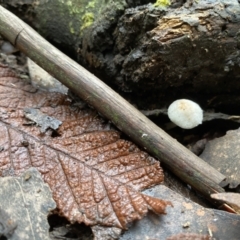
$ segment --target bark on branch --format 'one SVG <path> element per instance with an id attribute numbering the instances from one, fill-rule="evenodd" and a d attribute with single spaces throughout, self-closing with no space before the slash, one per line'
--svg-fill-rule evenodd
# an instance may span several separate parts
<path id="1" fill-rule="evenodd" d="M 10 12 L 0 6 L 0 34 L 7 38 L 13 44 L 39 65 L 55 77 L 89 104 L 95 107 L 98 111 L 115 124 L 118 128 L 129 136 L 133 141 L 141 146 L 147 151 L 162 161 L 178 176 L 183 180 L 195 188 L 203 194 L 207 196 L 212 193 L 225 191 L 218 185 L 226 178 L 221 173 L 196 156 L 154 124 L 150 120 L 137 110 L 118 94 L 92 74 L 55 48 L 44 39 L 30 27 Z"/>

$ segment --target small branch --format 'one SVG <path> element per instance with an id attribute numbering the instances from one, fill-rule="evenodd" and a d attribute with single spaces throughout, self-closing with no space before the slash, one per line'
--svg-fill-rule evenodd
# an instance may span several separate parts
<path id="1" fill-rule="evenodd" d="M 0 6 L 0 33 L 14 45 L 17 35 L 16 46 L 30 58 L 60 81 L 90 105 L 94 106 L 98 111 L 113 122 L 120 130 L 126 134 L 136 143 L 141 146 L 147 151 L 159 159 L 173 172 L 183 180 L 208 197 L 210 193 L 221 192 L 225 191 L 219 185 L 226 177 L 192 153 L 174 139 L 172 138 L 131 105 L 124 99 L 96 77 L 71 59 L 62 53 L 50 44 L 31 28 L 26 24 L 4 8 Z"/>
<path id="2" fill-rule="evenodd" d="M 203 122 L 205 122 L 218 119 L 227 120 L 235 121 L 236 122 L 240 123 L 240 116 L 230 115 L 225 114 L 221 113 L 209 112 L 206 111 L 205 113 L 204 111 Z M 147 110 L 142 110 L 141 112 L 146 116 L 157 116 L 161 114 L 163 115 L 167 115 L 167 109 L 165 108 L 161 109 Z"/>

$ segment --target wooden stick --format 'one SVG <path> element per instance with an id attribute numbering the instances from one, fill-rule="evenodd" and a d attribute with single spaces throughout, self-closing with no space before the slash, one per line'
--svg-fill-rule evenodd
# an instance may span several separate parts
<path id="1" fill-rule="evenodd" d="M 92 74 L 55 48 L 44 39 L 30 27 L 10 12 L 0 6 L 0 34 L 6 38 L 16 47 L 23 52 L 40 66 L 51 74 L 79 96 L 85 101 L 96 108 L 102 114 L 116 125 L 120 130 L 126 134 L 136 143 L 141 146 L 147 151 L 162 161 L 167 167 L 184 181 L 192 186 L 203 194 L 207 196 L 212 193 L 225 191 L 219 185 L 225 178 L 225 176 L 196 156 L 162 130 L 115 92 L 109 87 Z"/>

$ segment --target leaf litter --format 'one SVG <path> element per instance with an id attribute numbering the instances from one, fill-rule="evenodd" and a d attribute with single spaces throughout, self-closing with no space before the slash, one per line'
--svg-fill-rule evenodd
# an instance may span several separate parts
<path id="1" fill-rule="evenodd" d="M 220 200 L 227 203 L 228 204 L 235 210 L 237 214 L 240 214 L 240 194 L 238 193 L 234 193 L 229 192 L 225 193 L 219 193 L 211 194 L 211 198 L 218 200 Z"/>
<path id="2" fill-rule="evenodd" d="M 52 198 L 52 194 L 47 184 L 43 182 L 41 176 L 37 170 L 33 168 L 30 168 L 17 177 L 8 177 L 0 178 L 0 239 L 16 240 L 23 239 L 49 240 L 49 225 L 47 221 L 47 217 L 50 211 L 56 207 L 56 204 Z"/>
<path id="3" fill-rule="evenodd" d="M 35 167 L 41 174 L 44 180 L 50 186 L 60 214 L 64 216 L 72 222 L 77 222 L 96 227 L 106 227 L 114 231 L 118 229 L 126 229 L 131 222 L 142 218 L 150 210 L 158 214 L 164 214 L 166 206 L 172 203 L 143 194 L 141 191 L 163 182 L 163 172 L 158 161 L 139 149 L 132 143 L 120 138 L 120 133 L 113 128 L 93 110 L 89 108 L 82 109 L 71 107 L 71 101 L 67 96 L 60 93 L 48 93 L 39 91 L 29 84 L 19 79 L 7 67 L 0 65 L 0 148 L 0 176 L 12 175 L 17 176 L 30 167 Z M 24 109 L 31 108 L 37 109 L 48 116 L 62 122 L 61 126 L 56 130 L 49 129 L 45 134 L 37 125 L 27 125 Z"/>
<path id="4" fill-rule="evenodd" d="M 229 183 L 229 188 L 237 188 L 240 183 L 240 153 L 240 144 L 239 146 L 240 140 L 240 129 L 228 131 L 226 135 L 222 137 L 217 138 L 207 143 L 203 152 L 200 157 L 214 167 L 224 175 L 226 176 Z"/>
<path id="5" fill-rule="evenodd" d="M 140 221 L 134 223 L 129 230 L 125 232 L 121 235 L 120 240 L 141 240 L 146 239 L 157 240 L 178 239 L 191 240 L 196 239 L 201 240 L 205 239 L 220 240 L 239 240 L 240 232 L 240 227 L 236 227 L 240 225 L 240 217 L 239 215 L 211 208 L 206 208 L 196 203 L 163 185 L 158 185 L 150 189 L 144 190 L 144 193 L 162 199 L 170 198 L 174 208 L 169 208 L 167 214 L 168 215 L 157 215 L 150 212 Z"/>

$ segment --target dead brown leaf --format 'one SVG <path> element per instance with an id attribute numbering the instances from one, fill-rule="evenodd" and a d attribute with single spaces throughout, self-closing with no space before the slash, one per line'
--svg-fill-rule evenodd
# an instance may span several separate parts
<path id="1" fill-rule="evenodd" d="M 228 204 L 236 211 L 236 213 L 240 214 L 240 194 L 238 193 L 232 193 L 229 192 L 225 193 L 221 193 L 211 194 L 211 198 L 218 200 L 220 200 L 227 203 Z"/>
<path id="2" fill-rule="evenodd" d="M 227 176 L 227 180 L 229 181 L 229 188 L 236 188 L 240 183 L 240 173 L 239 175 L 240 163 L 239 147 L 240 139 L 240 129 L 228 131 L 226 135 L 208 142 L 206 145 L 204 150 L 200 157 L 214 167 L 224 175 Z"/>
<path id="3" fill-rule="evenodd" d="M 18 175 L 30 167 L 36 167 L 40 172 L 44 180 L 49 184 L 60 213 L 65 216 L 71 221 L 83 222 L 92 226 L 96 225 L 114 227 L 125 229 L 129 223 L 144 216 L 150 210 L 160 214 L 165 213 L 165 207 L 171 203 L 142 194 L 140 190 L 156 185 L 163 181 L 163 173 L 158 161 L 136 147 L 133 143 L 120 139 L 120 133 L 113 129 L 91 109 L 78 109 L 70 107 L 70 101 L 65 95 L 58 93 L 50 93 L 40 92 L 27 83 L 19 79 L 5 67 L 0 66 L 0 148 L 0 175 L 4 176 L 11 175 Z M 33 123 L 29 123 L 24 114 L 24 108 L 34 108 L 49 116 L 57 119 L 63 123 L 57 131 L 50 129 L 45 133 L 41 132 L 40 127 Z"/>
<path id="4" fill-rule="evenodd" d="M 205 208 L 198 204 L 170 189 L 163 185 L 158 185 L 150 189 L 145 190 L 144 193 L 158 198 L 165 199 L 170 197 L 171 201 L 175 208 L 169 208 L 166 216 L 153 214 L 152 212 L 149 212 L 146 217 L 137 223 L 132 225 L 132 227 L 121 236 L 120 240 L 161 240 L 165 240 L 171 237 L 177 237 L 173 239 L 200 239 L 204 237 L 212 237 L 212 240 L 239 240 L 240 232 L 240 221 L 240 215 L 234 214 L 224 211 L 213 209 L 209 207 Z M 179 234 L 184 238 L 177 238 Z"/>
<path id="5" fill-rule="evenodd" d="M 182 233 L 175 235 L 167 238 L 167 240 L 209 240 L 213 239 L 212 237 L 208 235 L 204 235 L 193 233 Z"/>

